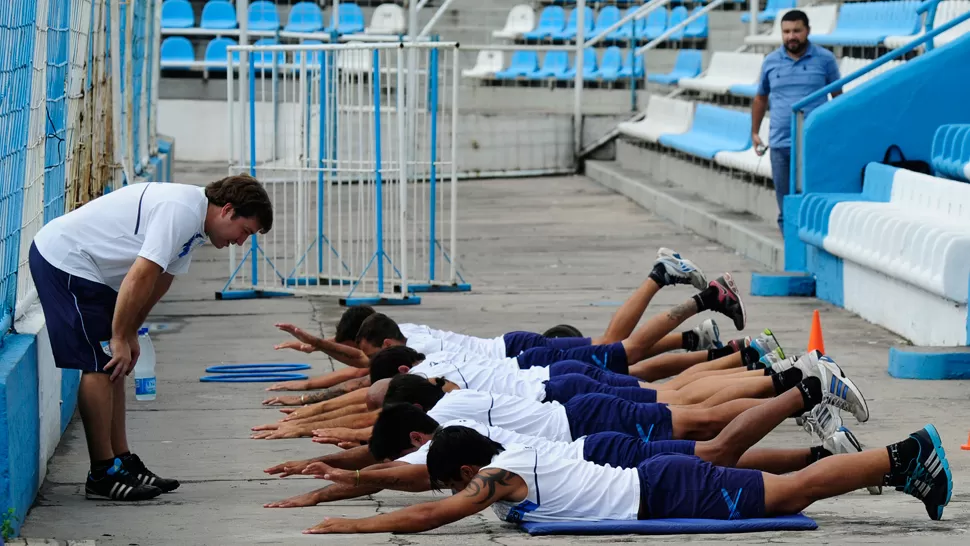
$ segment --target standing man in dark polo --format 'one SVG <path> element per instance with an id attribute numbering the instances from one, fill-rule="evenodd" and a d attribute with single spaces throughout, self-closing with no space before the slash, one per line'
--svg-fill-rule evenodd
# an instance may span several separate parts
<path id="1" fill-rule="evenodd" d="M 759 86 L 752 107 L 752 141 L 759 156 L 765 154 L 765 147 L 758 134 L 766 109 L 771 108 L 769 144 L 772 175 L 779 209 L 778 224 L 783 232 L 783 201 L 789 190 L 790 178 L 792 106 L 814 92 L 841 78 L 836 58 L 830 51 L 810 43 L 808 39 L 810 28 L 807 15 L 801 10 L 790 10 L 783 15 L 781 24 L 783 45 L 766 56 L 762 66 Z M 827 98 L 823 96 L 805 107 L 805 115 L 826 102 Z M 839 90 L 830 94 L 834 98 L 841 94 Z"/>

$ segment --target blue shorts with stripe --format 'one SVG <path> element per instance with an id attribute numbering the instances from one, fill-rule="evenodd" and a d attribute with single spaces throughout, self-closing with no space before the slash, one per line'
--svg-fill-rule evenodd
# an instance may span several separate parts
<path id="1" fill-rule="evenodd" d="M 574 397 L 564 405 L 573 439 L 599 432 L 620 432 L 637 437 L 646 442 L 673 439 L 672 415 L 666 404 L 654 403 L 638 403 L 604 394 L 585 394 Z"/>
<path id="2" fill-rule="evenodd" d="M 693 456 L 695 452 L 695 442 L 688 440 L 672 440 L 649 442 L 644 442 L 640 438 L 617 432 L 604 432 L 588 435 L 584 441 L 584 460 L 603 465 L 609 465 L 621 468 L 635 468 L 643 462 L 657 455 L 665 453 L 677 453 Z"/>
<path id="3" fill-rule="evenodd" d="M 568 374 L 553 376 L 545 382 L 546 402 L 553 401 L 564 404 L 573 398 L 580 395 L 596 393 L 608 395 L 635 402 L 646 403 L 655 403 L 657 399 L 657 394 L 655 390 L 639 387 L 618 387 L 599 382 L 592 378 L 579 374 Z"/>
<path id="4" fill-rule="evenodd" d="M 567 349 L 536 348 L 528 350 L 517 356 L 519 367 L 525 369 L 537 366 L 548 366 L 554 363 L 567 360 L 576 360 L 619 374 L 628 374 L 628 364 L 626 351 L 621 341 L 613 344 L 601 345 L 592 345 Z"/>
<path id="5" fill-rule="evenodd" d="M 722 520 L 760 518 L 765 516 L 765 499 L 763 475 L 760 471 L 754 470 L 719 467 L 695 457 L 681 454 L 660 454 L 646 460 L 637 466 L 641 484 L 641 513 L 645 513 L 647 519 L 676 518 L 697 518 Z"/>
<path id="6" fill-rule="evenodd" d="M 71 275 L 51 265 L 32 243 L 29 253 L 29 266 L 44 314 L 56 367 L 86 371 L 101 372 L 111 359 L 102 347 L 102 341 L 106 345 L 112 337 L 112 322 L 118 293 L 109 286 Z"/>
<path id="7" fill-rule="evenodd" d="M 520 331 L 505 333 L 503 337 L 505 344 L 507 357 L 516 357 L 526 350 L 537 348 L 546 348 L 558 350 L 563 350 L 577 347 L 590 346 L 592 339 L 583 337 L 551 338 L 536 333 Z"/>
<path id="8" fill-rule="evenodd" d="M 579 374 L 584 375 L 604 384 L 620 387 L 639 387 L 639 380 L 632 376 L 614 373 L 579 361 L 572 360 L 557 362 L 548 367 L 550 377 L 555 377 L 560 375 L 575 374 Z"/>

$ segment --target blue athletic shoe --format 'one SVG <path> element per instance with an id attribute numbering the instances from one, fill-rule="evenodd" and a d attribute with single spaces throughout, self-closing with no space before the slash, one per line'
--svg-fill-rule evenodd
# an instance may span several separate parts
<path id="1" fill-rule="evenodd" d="M 953 487 L 952 480 L 952 475 L 938 431 L 934 425 L 930 424 L 909 436 L 919 442 L 919 452 L 905 471 L 905 484 L 896 488 L 922 501 L 930 518 L 934 520 L 941 520 L 944 508 L 950 502 Z"/>

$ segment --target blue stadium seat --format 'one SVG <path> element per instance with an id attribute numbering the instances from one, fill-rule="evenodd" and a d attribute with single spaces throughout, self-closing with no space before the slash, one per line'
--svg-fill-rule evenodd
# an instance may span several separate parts
<path id="1" fill-rule="evenodd" d="M 589 74 L 584 73 L 584 79 L 598 79 L 604 81 L 615 81 L 619 79 L 623 61 L 623 56 L 621 50 L 615 46 L 611 46 L 605 50 L 598 69 L 595 73 Z"/>
<path id="2" fill-rule="evenodd" d="M 539 70 L 538 57 L 535 51 L 516 51 L 513 54 L 508 68 L 495 74 L 495 79 L 515 79 L 521 77 L 530 77 Z"/>
<path id="3" fill-rule="evenodd" d="M 547 6 L 541 13 L 535 29 L 522 35 L 525 40 L 541 40 L 554 34 L 562 31 L 566 21 L 565 12 L 560 6 Z"/>
<path id="4" fill-rule="evenodd" d="M 236 12 L 234 5 L 227 1 L 223 0 L 209 0 L 203 8 L 202 13 L 200 27 L 204 29 L 221 30 L 234 29 L 238 27 Z"/>
<path id="5" fill-rule="evenodd" d="M 794 8 L 795 8 L 798 0 L 768 0 L 765 9 L 757 14 L 757 22 L 773 22 L 775 19 L 779 11 Z M 750 23 L 750 13 L 746 12 L 741 15 L 741 21 L 744 23 Z"/>
<path id="6" fill-rule="evenodd" d="M 211 71 L 219 71 L 226 70 L 227 52 L 227 47 L 237 45 L 236 41 L 230 38 L 224 37 L 218 37 L 208 42 L 204 55 L 204 60 L 207 64 L 207 68 Z M 233 53 L 233 63 L 239 63 L 239 51 Z"/>
<path id="7" fill-rule="evenodd" d="M 628 41 L 633 39 L 636 35 L 635 30 L 638 28 L 636 20 L 630 20 L 619 28 L 615 30 L 606 37 L 610 40 L 617 41 Z M 624 17 L 637 10 L 637 7 L 631 7 L 626 10 Z"/>
<path id="8" fill-rule="evenodd" d="M 729 88 L 729 93 L 732 95 L 751 98 L 753 98 L 757 95 L 758 84 L 740 84 L 738 85 L 734 85 Z"/>
<path id="9" fill-rule="evenodd" d="M 553 40 L 570 40 L 575 39 L 578 33 L 577 23 L 579 14 L 578 10 L 573 10 L 570 14 L 569 18 L 565 26 L 561 31 L 554 33 L 550 36 Z M 594 16 L 592 8 L 587 6 L 584 10 L 585 14 L 584 19 L 584 26 L 586 39 L 590 38 L 594 23 Z"/>
<path id="10" fill-rule="evenodd" d="M 307 62 L 308 67 L 315 66 L 322 66 L 323 51 L 316 51 L 309 54 Z M 299 70 L 302 60 L 303 51 L 295 51 L 293 55 L 293 65 L 294 70 Z M 319 45 L 323 43 L 322 41 L 310 39 L 301 41 L 303 45 Z"/>
<path id="11" fill-rule="evenodd" d="M 194 49 L 189 39 L 182 36 L 172 36 L 164 39 L 159 50 L 160 54 L 160 64 L 163 69 L 169 69 L 173 68 L 178 69 L 190 68 L 191 63 L 195 61 L 195 56 Z"/>
<path id="12" fill-rule="evenodd" d="M 568 53 L 565 51 L 549 51 L 544 56 L 541 68 L 528 76 L 532 79 L 559 78 L 565 74 L 569 67 Z"/>
<path id="13" fill-rule="evenodd" d="M 341 2 L 339 6 L 339 18 L 334 17 L 335 14 L 331 11 L 330 23 L 324 30 L 324 32 L 332 32 L 335 23 L 337 34 L 354 34 L 363 32 L 365 27 L 365 22 L 363 13 L 358 4 L 349 2 Z"/>
<path id="14" fill-rule="evenodd" d="M 690 78 L 697 77 L 702 71 L 702 65 L 703 59 L 701 50 L 680 49 L 678 52 L 673 69 L 670 73 L 664 74 L 649 74 L 647 78 L 649 82 L 668 85 L 675 85 L 682 78 Z"/>
<path id="15" fill-rule="evenodd" d="M 161 24 L 162 29 L 189 28 L 195 27 L 194 12 L 190 3 L 185 0 L 165 0 L 162 5 Z"/>
<path id="16" fill-rule="evenodd" d="M 829 34 L 812 35 L 811 41 L 820 45 L 868 46 L 873 47 L 880 44 L 889 36 L 905 36 L 915 34 L 919 29 L 920 16 L 916 12 L 919 2 L 907 0 L 895 1 L 848 3 L 841 5 L 835 29 Z"/>
<path id="17" fill-rule="evenodd" d="M 250 30 L 263 31 L 277 31 L 280 27 L 280 22 L 277 7 L 274 3 L 264 0 L 257 0 L 249 5 L 248 14 L 248 27 Z"/>
<path id="18" fill-rule="evenodd" d="M 319 6 L 316 3 L 303 1 L 293 5 L 289 13 L 287 22 L 283 30 L 289 32 L 318 32 L 324 27 L 323 22 L 323 16 Z"/>
<path id="19" fill-rule="evenodd" d="M 591 33 L 585 37 L 589 39 L 600 34 L 619 21 L 620 17 L 620 10 L 615 6 L 607 6 L 602 8 L 596 16 L 596 20 Z"/>
<path id="20" fill-rule="evenodd" d="M 252 52 L 251 61 L 255 64 L 255 68 L 259 70 L 273 70 L 273 61 L 274 53 L 265 51 Z M 254 43 L 255 46 L 266 45 L 278 45 L 279 43 L 275 38 L 261 38 Z M 280 51 L 275 54 L 278 68 L 285 62 L 285 57 L 284 52 Z"/>
<path id="21" fill-rule="evenodd" d="M 708 14 L 705 13 L 693 21 L 687 24 L 684 30 L 684 38 L 693 39 L 704 39 L 708 38 L 709 27 Z M 701 7 L 696 7 L 692 14 L 700 11 Z"/>
<path id="22" fill-rule="evenodd" d="M 691 128 L 688 132 L 681 134 L 664 134 L 659 139 L 660 144 L 701 158 L 712 159 L 719 151 L 743 151 L 751 146 L 751 119 L 750 112 L 735 111 L 707 104 L 697 104 Z"/>
<path id="23" fill-rule="evenodd" d="M 594 73 L 597 71 L 597 56 L 595 48 L 588 47 L 584 49 L 583 62 L 583 74 Z M 571 80 L 575 78 L 577 70 L 575 60 L 568 70 L 564 73 L 560 79 Z"/>
<path id="24" fill-rule="evenodd" d="M 686 19 L 688 15 L 687 8 L 683 6 L 677 6 L 671 10 L 668 21 L 667 30 L 682 22 Z M 686 27 L 682 27 L 667 38 L 668 41 L 679 41 L 684 39 Z"/>
<path id="25" fill-rule="evenodd" d="M 634 55 L 634 51 L 631 48 L 624 57 L 624 62 L 618 75 L 621 78 L 628 78 L 632 77 L 637 78 L 642 78 L 644 74 L 643 56 Z"/>
<path id="26" fill-rule="evenodd" d="M 646 18 L 639 20 L 637 36 L 640 38 L 649 41 L 657 38 L 663 34 L 667 28 L 667 10 L 658 8 L 648 14 Z"/>
<path id="27" fill-rule="evenodd" d="M 935 173 L 939 176 L 957 180 L 968 180 L 967 167 L 970 163 L 970 124 L 947 124 L 939 127 L 936 132 L 932 144 L 931 163 Z"/>

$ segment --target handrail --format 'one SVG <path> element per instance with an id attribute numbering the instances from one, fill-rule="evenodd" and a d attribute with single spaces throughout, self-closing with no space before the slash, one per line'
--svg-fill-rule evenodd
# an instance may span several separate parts
<path id="1" fill-rule="evenodd" d="M 644 16 L 658 8 L 669 4 L 671 0 L 652 0 L 642 5 L 636 11 L 627 14 L 615 23 L 595 36 L 584 42 L 584 48 L 591 47 L 604 40 L 606 36 L 623 26 L 632 19 L 642 18 L 643 14 Z"/>
<path id="2" fill-rule="evenodd" d="M 924 24 L 924 34 L 933 30 L 933 25 L 936 13 L 940 0 L 926 0 L 916 8 L 917 14 L 921 14 L 925 13 Z M 933 41 L 930 41 L 926 47 L 927 52 L 931 51 L 934 46 Z"/>
<path id="3" fill-rule="evenodd" d="M 699 10 L 694 12 L 681 22 L 669 29 L 652 41 L 639 48 L 635 51 L 635 55 L 641 55 L 648 50 L 653 48 L 666 39 L 675 32 L 681 28 L 685 27 L 703 15 L 724 4 L 726 0 L 714 0 Z"/>
<path id="4" fill-rule="evenodd" d="M 444 14 L 447 9 L 455 0 L 445 0 L 438 8 L 429 21 L 419 33 L 417 37 L 419 39 L 426 37 L 437 22 Z M 426 0 L 415 8 L 419 10 L 428 1 Z"/>
<path id="5" fill-rule="evenodd" d="M 889 52 L 862 68 L 827 85 L 795 103 L 792 107 L 792 127 L 797 129 L 800 125 L 799 116 L 804 116 L 803 108 L 812 102 L 842 88 L 852 81 L 891 61 L 903 56 L 939 35 L 970 19 L 970 12 L 966 12 L 943 25 L 934 29 L 915 39 L 903 47 Z M 789 194 L 796 195 L 798 165 L 799 161 L 793 159 L 790 163 L 790 182 Z M 795 159 L 799 158 L 798 149 L 798 131 L 792 131 L 791 148 Z M 934 2 L 938 0 L 928 0 Z"/>

